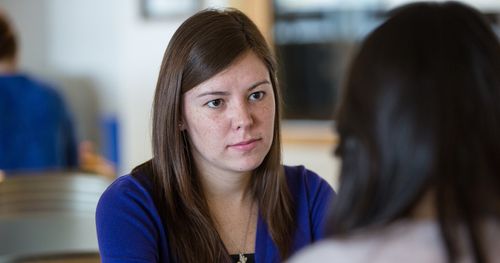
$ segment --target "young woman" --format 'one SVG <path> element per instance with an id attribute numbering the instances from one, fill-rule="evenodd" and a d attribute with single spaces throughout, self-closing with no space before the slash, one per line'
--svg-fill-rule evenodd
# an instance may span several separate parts
<path id="1" fill-rule="evenodd" d="M 204 10 L 187 19 L 174 34 L 166 50 L 160 71 L 153 108 L 153 143 L 154 158 L 135 168 L 131 174 L 119 178 L 103 195 L 99 203 L 96 219 L 102 262 L 279 262 L 290 256 L 294 251 L 322 237 L 322 222 L 326 207 L 333 194 L 331 187 L 314 173 L 302 167 L 288 167 L 281 165 L 279 90 L 276 79 L 276 64 L 262 35 L 248 17 L 235 9 L 222 10 Z"/>
<path id="2" fill-rule="evenodd" d="M 454 2 L 439 3 L 419 3 L 407 5 L 392 12 L 387 20 L 366 39 L 353 63 L 337 114 L 337 126 L 341 139 L 337 153 L 343 160 L 338 198 L 334 201 L 332 212 L 327 227 L 332 239 L 296 258 L 293 262 L 313 262 L 328 258 L 341 262 L 500 262 L 500 92 L 500 44 L 491 27 L 479 12 L 467 6 Z"/>

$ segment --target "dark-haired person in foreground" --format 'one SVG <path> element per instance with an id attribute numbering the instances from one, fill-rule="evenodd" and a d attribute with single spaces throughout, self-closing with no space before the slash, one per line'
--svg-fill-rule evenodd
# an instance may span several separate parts
<path id="1" fill-rule="evenodd" d="M 389 19 L 366 38 L 353 62 L 336 116 L 340 143 L 336 151 L 343 161 L 341 170 L 339 191 L 326 226 L 330 239 L 304 251 L 289 262 L 406 262 L 500 262 L 500 45 L 497 37 L 483 16 L 471 7 L 455 2 L 439 3 L 414 3 L 399 8 L 390 13 Z"/>
<path id="2" fill-rule="evenodd" d="M 131 174 L 119 178 L 101 197 L 96 216 L 98 239 L 103 262 L 184 262 L 280 262 L 299 249 L 321 238 L 323 217 L 334 191 L 324 180 L 302 166 L 290 167 L 281 165 L 280 118 L 280 96 L 276 78 L 276 63 L 262 35 L 248 17 L 234 9 L 222 10 L 204 10 L 187 19 L 174 34 L 166 50 L 160 70 L 153 107 L 153 159 L 133 169 Z"/>

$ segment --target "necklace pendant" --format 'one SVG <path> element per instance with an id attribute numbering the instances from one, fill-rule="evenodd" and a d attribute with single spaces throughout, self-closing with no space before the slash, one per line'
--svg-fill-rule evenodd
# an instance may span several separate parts
<path id="1" fill-rule="evenodd" d="M 239 253 L 239 261 L 236 263 L 246 263 L 247 259 L 247 257 L 245 257 L 243 253 Z"/>

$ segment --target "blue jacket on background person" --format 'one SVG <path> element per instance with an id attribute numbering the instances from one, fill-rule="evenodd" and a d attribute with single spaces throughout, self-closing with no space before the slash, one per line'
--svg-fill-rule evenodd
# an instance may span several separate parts
<path id="1" fill-rule="evenodd" d="M 13 172 L 22 171 L 32 171 L 76 168 L 78 164 L 78 150 L 72 120 L 62 98 L 55 89 L 24 74 L 13 74 L 11 75 L 0 75 L 0 170 Z"/>

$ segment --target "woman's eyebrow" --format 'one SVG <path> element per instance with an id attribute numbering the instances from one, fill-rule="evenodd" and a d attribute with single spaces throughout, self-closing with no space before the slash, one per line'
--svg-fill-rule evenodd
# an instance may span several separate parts
<path id="1" fill-rule="evenodd" d="M 197 95 L 196 97 L 198 98 L 206 96 L 228 96 L 230 93 L 226 91 L 208 91 Z M 248 89 L 248 90 L 252 90 L 256 88 L 261 85 L 265 84 L 269 84 L 271 83 L 267 80 L 261 80 L 263 81 L 259 81 L 251 85 Z"/>
<path id="2" fill-rule="evenodd" d="M 261 85 L 266 84 L 272 84 L 267 80 L 264 80 L 260 81 L 250 86 L 248 90 L 252 90 L 256 88 Z"/>
<path id="3" fill-rule="evenodd" d="M 229 92 L 221 91 L 207 91 L 209 92 L 205 92 L 198 95 L 197 98 L 198 98 L 206 96 L 213 96 L 211 95 L 220 96 L 225 96 L 229 95 Z"/>

